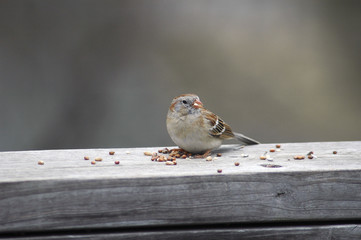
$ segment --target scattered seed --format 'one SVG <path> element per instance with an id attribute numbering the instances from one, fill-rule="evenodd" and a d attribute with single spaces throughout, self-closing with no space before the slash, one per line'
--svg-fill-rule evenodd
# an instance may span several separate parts
<path id="1" fill-rule="evenodd" d="M 180 157 L 183 159 L 187 158 L 187 155 L 185 154 Z"/>
<path id="2" fill-rule="evenodd" d="M 158 159 L 159 162 L 165 162 L 166 161 L 166 157 L 164 155 L 160 155 Z"/>
<path id="3" fill-rule="evenodd" d="M 276 148 L 281 148 L 281 146 L 282 145 L 278 144 L 277 143 Z"/>
<path id="4" fill-rule="evenodd" d="M 277 150 L 273 149 L 268 150 L 271 152 L 275 152 Z"/>
<path id="5" fill-rule="evenodd" d="M 212 157 L 211 156 L 207 156 L 209 157 L 206 157 L 206 161 L 212 161 Z"/>
<path id="6" fill-rule="evenodd" d="M 97 157 L 93 160 L 97 161 L 101 161 L 104 160 L 100 157 Z"/>
<path id="7" fill-rule="evenodd" d="M 218 169 L 217 171 L 218 173 L 222 173 L 222 169 Z"/>
<path id="8" fill-rule="evenodd" d="M 94 165 L 97 163 L 95 161 L 91 161 L 91 164 Z"/>
<path id="9" fill-rule="evenodd" d="M 148 156 L 152 156 L 152 153 L 148 151 L 147 151 L 143 153 L 145 154 L 144 155 Z"/>
<path id="10" fill-rule="evenodd" d="M 88 156 L 84 156 L 84 160 L 89 160 L 90 158 Z"/>
<path id="11" fill-rule="evenodd" d="M 167 148 L 163 148 L 165 149 L 162 149 L 160 153 L 164 153 L 165 154 L 170 153 L 170 150 Z M 159 152 L 159 151 L 158 150 L 158 152 Z"/>
<path id="12" fill-rule="evenodd" d="M 166 161 L 166 163 L 164 164 L 169 165 L 176 165 L 174 162 L 170 161 Z"/>
<path id="13" fill-rule="evenodd" d="M 307 155 L 313 155 L 315 153 L 313 151 L 309 151 L 311 152 L 307 153 Z"/>
<path id="14" fill-rule="evenodd" d="M 313 156 L 312 155 L 308 155 L 308 159 L 313 159 Z"/>
<path id="15" fill-rule="evenodd" d="M 216 155 L 217 157 L 221 157 L 222 155 L 222 153 L 217 153 Z"/>
<path id="16" fill-rule="evenodd" d="M 234 166 L 239 166 L 241 164 L 238 162 L 233 163 L 236 165 Z"/>
<path id="17" fill-rule="evenodd" d="M 337 151 L 333 151 L 333 154 L 337 154 Z"/>
<path id="18" fill-rule="evenodd" d="M 44 161 L 38 161 L 38 165 L 44 165 Z"/>
<path id="19" fill-rule="evenodd" d="M 110 155 L 114 155 L 116 153 L 114 151 L 110 151 L 109 154 Z"/>
<path id="20" fill-rule="evenodd" d="M 306 157 L 302 155 L 298 155 L 293 157 L 295 158 L 293 159 L 298 160 L 302 160 Z"/>
<path id="21" fill-rule="evenodd" d="M 120 162 L 118 161 L 113 162 L 118 165 Z"/>
<path id="22" fill-rule="evenodd" d="M 266 160 L 267 159 L 266 156 L 260 156 L 260 160 Z"/>

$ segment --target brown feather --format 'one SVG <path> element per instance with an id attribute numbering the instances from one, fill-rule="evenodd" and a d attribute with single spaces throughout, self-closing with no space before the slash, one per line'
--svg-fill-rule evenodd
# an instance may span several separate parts
<path id="1" fill-rule="evenodd" d="M 209 122 L 210 127 L 209 132 L 210 135 L 224 139 L 234 138 L 234 135 L 229 125 L 227 124 L 220 118 L 215 114 L 209 111 L 206 110 L 203 112 L 205 117 Z"/>

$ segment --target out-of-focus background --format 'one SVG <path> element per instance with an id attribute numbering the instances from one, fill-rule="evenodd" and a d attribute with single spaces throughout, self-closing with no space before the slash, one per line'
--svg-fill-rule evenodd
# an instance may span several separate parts
<path id="1" fill-rule="evenodd" d="M 262 142 L 296 142 L 361 140 L 361 1 L 267 0 L 232 1 L 188 0 L 138 0 L 120 1 L 64 0 L 58 1 L 22 0 L 1 0 L 0 5 L 0 150 L 119 147 L 132 147 L 173 145 L 166 131 L 165 117 L 172 98 L 183 93 L 197 93 L 206 107 L 221 116 L 232 128 Z"/>

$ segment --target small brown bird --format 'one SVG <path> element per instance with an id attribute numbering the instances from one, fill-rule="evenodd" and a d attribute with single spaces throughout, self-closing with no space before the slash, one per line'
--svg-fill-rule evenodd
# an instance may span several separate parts
<path id="1" fill-rule="evenodd" d="M 167 116 L 167 129 L 170 136 L 174 143 L 184 150 L 191 153 L 204 153 L 208 154 L 210 151 L 219 147 L 225 139 L 236 139 L 247 145 L 259 144 L 259 142 L 243 135 L 242 134 L 233 132 L 228 124 L 227 124 L 215 114 L 204 108 L 202 103 L 197 95 L 191 94 L 184 94 L 174 98 L 169 108 Z"/>

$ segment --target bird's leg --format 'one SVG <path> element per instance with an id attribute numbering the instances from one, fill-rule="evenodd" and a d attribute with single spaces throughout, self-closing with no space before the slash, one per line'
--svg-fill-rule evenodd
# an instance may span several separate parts
<path id="1" fill-rule="evenodd" d="M 211 153 L 211 150 L 207 150 L 204 154 L 198 154 L 193 157 L 195 158 L 204 158 L 208 157 Z"/>

